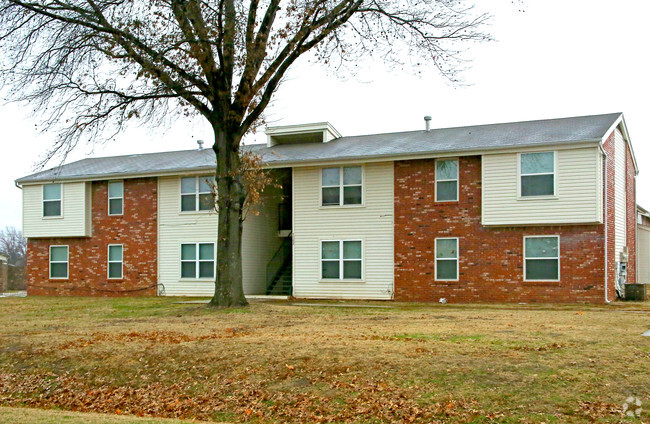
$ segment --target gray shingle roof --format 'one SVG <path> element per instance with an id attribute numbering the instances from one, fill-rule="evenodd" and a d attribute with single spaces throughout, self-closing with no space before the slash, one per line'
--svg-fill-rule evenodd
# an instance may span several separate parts
<path id="1" fill-rule="evenodd" d="M 300 163 L 337 160 L 381 158 L 396 158 L 415 155 L 432 155 L 456 152 L 473 151 L 600 141 L 622 113 L 599 115 L 449 128 L 369 135 L 341 137 L 326 143 L 314 143 L 279 145 L 269 148 L 264 145 L 253 145 L 246 147 L 258 153 L 269 166 L 289 166 Z M 17 180 L 18 184 L 58 180 L 91 179 L 137 175 L 158 175 L 167 173 L 213 169 L 215 163 L 214 152 L 210 149 L 143 154 L 98 158 L 88 158 L 30 175 Z"/>

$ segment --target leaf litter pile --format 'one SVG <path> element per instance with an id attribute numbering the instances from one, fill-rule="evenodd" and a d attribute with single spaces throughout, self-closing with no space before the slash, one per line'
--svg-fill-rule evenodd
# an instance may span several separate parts
<path id="1" fill-rule="evenodd" d="M 647 362 L 650 343 L 614 332 L 602 341 L 615 312 L 597 309 L 577 312 L 567 307 L 554 310 L 456 306 L 408 306 L 387 310 L 295 307 L 285 304 L 254 304 L 240 314 L 176 305 L 165 299 L 116 300 L 72 299 L 67 301 L 35 298 L 0 304 L 8 333 L 0 336 L 0 405 L 63 409 L 76 411 L 235 422 L 453 422 L 623 422 L 622 400 L 630 395 L 649 400 Z M 644 317 L 632 314 L 617 314 L 618 324 L 641 325 Z M 124 313 L 120 301 L 133 306 Z M 621 348 L 613 348 L 615 339 Z"/>

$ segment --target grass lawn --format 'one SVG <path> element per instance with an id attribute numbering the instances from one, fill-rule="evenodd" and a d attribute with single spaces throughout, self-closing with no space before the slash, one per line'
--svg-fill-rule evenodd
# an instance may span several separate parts
<path id="1" fill-rule="evenodd" d="M 0 424 L 14 424 L 18 423 L 23 424 L 189 424 L 198 423 L 198 421 L 190 421 L 169 419 L 143 418 L 128 416 L 112 415 L 51 410 L 43 410 L 28 408 L 14 408 L 0 407 Z"/>
<path id="2" fill-rule="evenodd" d="M 497 305 L 425 305 L 386 303 L 367 303 L 394 308 L 348 308 L 321 306 L 293 306 L 288 303 L 256 303 L 245 309 L 214 311 L 200 305 L 175 304 L 172 298 L 119 299 L 30 297 L 0 299 L 0 407 L 0 422 L 131 422 L 116 420 L 85 420 L 60 410 L 228 422 L 315 422 L 570 423 L 650 422 L 650 414 L 644 411 L 639 419 L 625 417 L 622 406 L 628 396 L 638 397 L 650 411 L 650 337 L 640 337 L 650 326 L 650 305 L 635 302 L 605 306 Z M 25 410 L 27 415 L 44 413 L 50 421 L 29 418 L 3 421 L 4 414 L 20 414 L 22 410 L 5 407 L 26 407 L 58 410 L 45 412 Z"/>

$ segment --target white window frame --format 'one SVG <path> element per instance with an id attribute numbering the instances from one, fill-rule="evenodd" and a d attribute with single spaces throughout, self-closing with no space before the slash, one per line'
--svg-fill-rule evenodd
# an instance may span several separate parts
<path id="1" fill-rule="evenodd" d="M 124 215 L 124 207 L 125 209 L 124 200 L 124 191 L 125 187 L 124 185 L 124 181 L 108 181 L 107 193 L 108 201 L 108 215 L 111 216 L 120 216 Z M 110 185 L 115 183 L 121 183 L 122 185 L 122 196 L 120 197 L 111 197 L 110 192 Z M 119 214 L 115 214 L 111 213 L 111 200 L 115 200 L 117 199 L 121 199 L 121 211 Z"/>
<path id="2" fill-rule="evenodd" d="M 364 282 L 365 274 L 365 244 L 363 239 L 322 239 L 319 244 L 319 254 L 320 258 L 319 263 L 319 281 L 324 282 Z M 344 242 L 361 242 L 361 259 L 348 259 L 348 261 L 361 261 L 361 274 L 360 278 L 344 278 L 344 266 L 345 260 L 343 257 L 343 248 Z M 322 251 L 323 243 L 327 242 L 339 242 L 339 259 L 323 259 Z M 335 262 L 339 262 L 339 278 L 323 278 L 322 274 L 323 268 L 323 262 Z"/>
<path id="3" fill-rule="evenodd" d="M 179 244 L 179 257 L 180 261 L 179 276 L 179 280 L 184 281 L 214 281 L 216 276 L 216 243 L 212 242 L 184 242 Z M 201 262 L 212 262 L 215 269 L 212 277 L 199 277 L 199 270 Z M 212 260 L 200 259 L 199 256 L 199 246 L 208 244 L 213 245 L 213 256 Z M 195 245 L 195 260 L 182 260 L 182 249 L 183 245 Z M 182 263 L 195 263 L 195 270 L 194 277 L 183 277 L 182 272 Z"/>
<path id="4" fill-rule="evenodd" d="M 63 217 L 63 213 L 64 211 L 63 206 L 64 188 L 64 184 L 60 183 L 51 183 L 49 184 L 43 184 L 41 188 L 42 201 L 41 206 L 41 213 L 43 219 L 58 219 Z M 54 199 L 50 199 L 46 200 L 44 195 L 45 187 L 51 185 L 60 185 L 60 197 L 58 200 Z M 45 202 L 56 202 L 57 200 L 60 204 L 60 214 L 56 215 L 46 216 L 45 213 Z"/>
<path id="5" fill-rule="evenodd" d="M 70 252 L 69 245 L 51 245 L 49 248 L 49 273 L 48 277 L 52 280 L 69 280 L 69 260 L 70 260 L 69 256 Z M 66 277 L 52 277 L 52 263 L 66 263 Z M 57 247 L 65 247 L 67 252 L 66 261 L 52 261 L 52 249 Z"/>
<path id="6" fill-rule="evenodd" d="M 561 278 L 561 244 L 560 235 L 553 234 L 549 235 L 539 235 L 523 236 L 523 281 L 528 282 L 559 282 Z M 558 279 L 526 279 L 526 263 L 528 259 L 535 260 L 552 260 L 557 259 L 558 273 L 557 271 Z M 553 238 L 557 238 L 557 258 L 549 257 L 526 257 L 526 239 L 531 238 Z"/>
<path id="7" fill-rule="evenodd" d="M 207 175 L 202 176 L 181 176 L 178 181 L 179 181 L 179 209 L 180 213 L 186 214 L 207 213 L 215 212 L 215 208 L 213 207 L 207 210 L 200 210 L 200 194 L 212 194 L 212 191 L 206 192 L 200 192 L 200 179 L 204 179 L 209 180 L 214 177 Z M 184 211 L 182 208 L 182 197 L 192 195 L 189 193 L 182 193 L 182 180 L 186 178 L 194 178 L 195 182 L 195 192 L 193 193 L 195 197 L 195 201 L 194 210 L 190 210 Z"/>
<path id="8" fill-rule="evenodd" d="M 435 238 L 434 243 L 434 253 L 435 265 L 434 263 L 435 271 L 435 281 L 459 281 L 459 237 L 441 237 L 439 238 Z M 456 258 L 437 258 L 437 246 L 438 240 L 456 240 Z M 447 261 L 456 260 L 456 278 L 452 279 L 448 279 L 438 278 L 438 261 L 441 260 Z"/>
<path id="9" fill-rule="evenodd" d="M 120 280 L 124 279 L 124 249 L 123 244 L 109 244 L 107 248 L 107 278 L 113 280 Z M 110 254 L 110 248 L 117 246 L 121 247 L 122 261 L 114 261 L 116 260 L 111 261 Z M 120 277 L 110 277 L 110 265 L 113 263 L 120 263 L 121 267 Z"/>
<path id="10" fill-rule="evenodd" d="M 435 192 L 435 202 L 443 203 L 458 202 L 459 200 L 459 177 L 460 171 L 458 158 L 439 158 L 435 160 L 434 178 L 435 184 L 434 190 Z M 438 166 L 439 161 L 452 161 L 456 162 L 456 166 L 457 174 L 455 179 L 444 179 L 438 180 L 437 176 L 437 172 Z M 457 190 L 456 191 L 456 198 L 453 200 L 438 200 L 438 182 L 449 182 L 451 181 L 455 181 Z"/>
<path id="11" fill-rule="evenodd" d="M 517 194 L 519 200 L 552 199 L 557 199 L 558 161 L 558 156 L 557 151 L 533 151 L 531 152 L 521 152 L 517 154 Z M 541 153 L 553 153 L 553 166 L 554 168 L 552 173 L 548 172 L 526 174 L 522 174 L 521 169 L 521 157 L 525 154 L 539 154 Z M 526 196 L 522 195 L 522 176 L 534 176 L 537 175 L 553 175 L 553 194 L 549 195 L 536 195 Z"/>
<path id="12" fill-rule="evenodd" d="M 337 208 L 346 208 L 363 207 L 365 203 L 365 167 L 362 165 L 352 165 L 348 166 L 325 166 L 320 168 L 319 177 L 320 181 L 319 202 L 320 208 L 324 209 Z M 361 187 L 361 202 L 358 204 L 344 204 L 344 187 Z M 361 184 L 351 184 L 345 185 L 343 180 L 344 176 L 344 168 L 361 168 Z M 339 190 L 339 204 L 327 205 L 323 205 L 323 188 L 333 188 L 338 186 Z M 335 169 L 339 168 L 339 177 L 340 184 L 324 186 L 323 183 L 323 169 Z"/>

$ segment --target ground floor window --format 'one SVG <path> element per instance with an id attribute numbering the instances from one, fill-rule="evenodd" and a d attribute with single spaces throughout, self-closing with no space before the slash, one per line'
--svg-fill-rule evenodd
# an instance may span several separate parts
<path id="1" fill-rule="evenodd" d="M 204 278 L 214 278 L 215 270 L 215 254 L 214 243 L 192 243 L 181 245 L 181 278 L 191 279 Z"/>
<path id="2" fill-rule="evenodd" d="M 458 280 L 458 238 L 436 238 L 435 243 L 435 256 L 436 260 L 435 267 L 435 276 L 436 280 L 447 281 L 454 281 Z"/>
<path id="3" fill-rule="evenodd" d="M 559 281 L 559 236 L 526 236 L 524 239 L 524 277 L 525 281 Z"/>
<path id="4" fill-rule="evenodd" d="M 50 246 L 49 270 L 50 270 L 49 274 L 51 279 L 68 279 L 69 263 L 69 249 L 67 245 L 65 246 Z"/>
<path id="5" fill-rule="evenodd" d="M 329 280 L 362 280 L 363 261 L 362 254 L 362 240 L 329 240 L 321 242 L 321 278 Z"/>
<path id="6" fill-rule="evenodd" d="M 123 278 L 123 245 L 108 245 L 108 279 L 119 279 Z"/>

